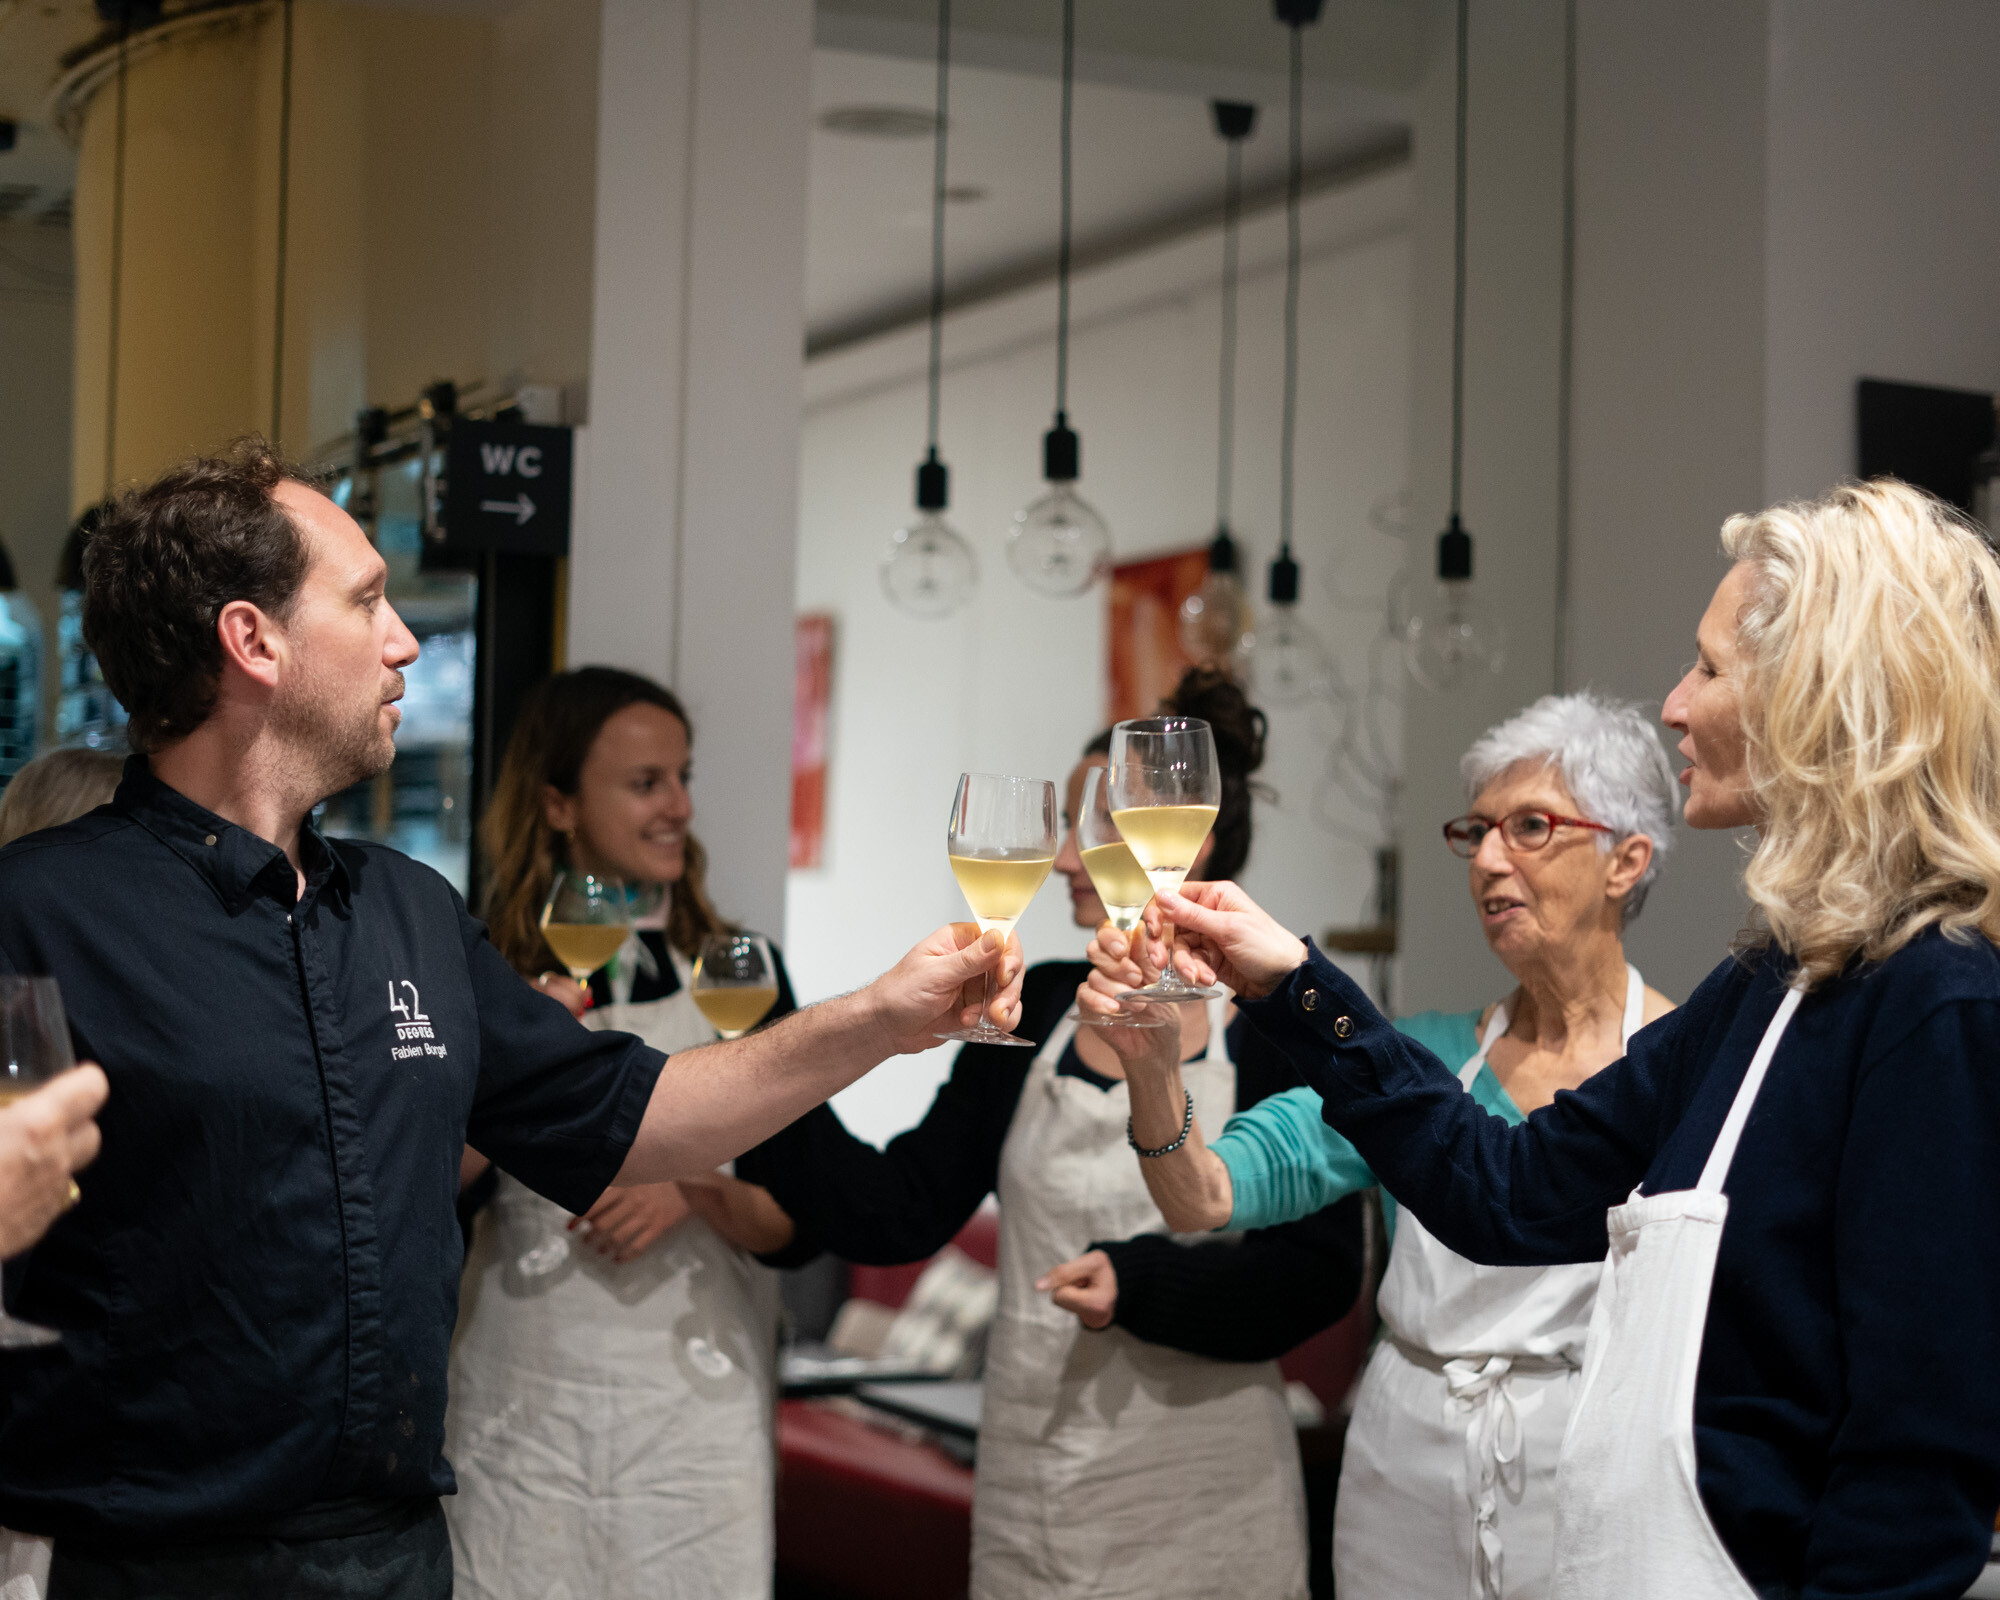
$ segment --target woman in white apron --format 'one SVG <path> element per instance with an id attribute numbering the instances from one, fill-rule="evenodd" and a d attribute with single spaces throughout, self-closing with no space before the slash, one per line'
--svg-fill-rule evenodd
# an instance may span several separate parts
<path id="1" fill-rule="evenodd" d="M 474 1227 L 453 1354 L 446 1444 L 460 1490 L 448 1503 L 459 1593 L 498 1600 L 738 1599 L 770 1593 L 773 1551 L 773 1421 L 777 1303 L 776 1276 L 689 1211 L 675 1184 L 613 1190 L 579 1221 L 503 1173 Z M 638 881 L 669 884 L 667 907 L 595 979 L 586 1025 L 631 1031 L 670 1055 L 717 1038 L 693 1002 L 687 945 L 719 922 L 700 891 L 698 848 L 687 834 L 687 724 L 675 700 L 645 678 L 589 667 L 547 680 L 526 705 L 510 745 L 489 830 L 496 865 L 490 911 L 495 942 L 524 972 L 555 965 L 525 914 L 540 910 L 559 833 L 571 860 Z M 584 1000 L 568 980 L 540 972 L 540 983 L 575 1006 Z M 777 1011 L 792 1009 L 787 986 Z"/>
<path id="2" fill-rule="evenodd" d="M 1734 564 L 1697 629 L 1698 661 L 1666 701 L 1664 720 L 1680 734 L 1691 826 L 1759 830 L 1745 879 L 1760 925 L 1673 1015 L 1637 1034 L 1624 1058 L 1516 1127 L 1479 1113 L 1436 1057 L 1385 1024 L 1353 982 L 1230 885 L 1202 885 L 1158 904 L 1183 935 L 1182 968 L 1232 984 L 1253 1023 L 1294 1060 L 1385 1184 L 1445 1242 L 1473 1259 L 1512 1266 L 1602 1260 L 1583 1373 L 1559 1467 L 1553 1595 L 1562 1600 L 1773 1600 L 1836 1595 L 1958 1600 L 1985 1568 L 2000 1484 L 2000 951 L 2000 565 L 1982 532 L 1921 490 L 1882 480 L 1728 521 L 1722 537 Z M 1168 1117 L 1134 1070 L 1135 1134 L 1143 1140 Z M 1083 1005 L 1108 1012 L 1114 983 L 1100 971 Z"/>
<path id="3" fill-rule="evenodd" d="M 1334 1533 L 1335 1590 L 1346 1600 L 1465 1595 L 1472 1600 L 1543 1600 L 1553 1559 L 1557 1457 L 1582 1361 L 1598 1266 L 1485 1267 L 1459 1256 L 1389 1201 L 1391 1252 L 1377 1304 L 1386 1329 L 1361 1383 L 1345 1446 Z M 1445 830 L 1469 865 L 1472 903 L 1492 946 L 1521 987 L 1483 1015 L 1426 1013 L 1400 1022 L 1400 1031 L 1453 1062 L 1465 1095 L 1510 1124 L 1616 1058 L 1642 1023 L 1671 1009 L 1623 959 L 1622 933 L 1654 878 L 1671 837 L 1672 779 L 1652 729 L 1640 712 L 1584 694 L 1546 698 L 1481 736 L 1461 763 L 1473 812 Z M 1139 1162 L 1176 1227 L 1264 1226 L 1307 1213 L 1377 1181 L 1351 1145 L 1322 1121 L 1318 1096 L 1302 1088 L 1270 1099 L 1234 1119 L 1206 1152 L 1196 1134 L 1172 1156 Z M 1202 1182 L 1190 1207 L 1188 1172 Z"/>
<path id="4" fill-rule="evenodd" d="M 1307 1592 L 1303 1487 L 1296 1441 L 1275 1363 L 1222 1361 L 1146 1343 L 1122 1328 L 1088 1334 L 1035 1289 L 1037 1275 L 1098 1239 L 1165 1230 L 1127 1148 L 1128 1097 L 1115 1050 L 1065 1017 L 1086 964 L 1051 961 L 1026 974 L 1018 1032 L 1039 1042 L 1035 1051 L 968 1045 L 923 1121 L 879 1151 L 853 1138 L 824 1107 L 777 1137 L 738 1170 L 765 1183 L 805 1236 L 854 1261 L 921 1260 L 946 1244 L 991 1192 L 1000 1202 L 1000 1290 L 986 1358 L 974 1501 L 971 1591 L 976 1600 L 1208 1600 L 1222 1593 L 1251 1600 L 1300 1600 Z M 1261 720 L 1228 682 L 1205 674 L 1183 685 L 1172 708 L 1212 722 L 1225 775 L 1223 805 L 1207 861 L 1233 871 L 1249 849 L 1249 775 L 1261 753 Z M 1268 1052 L 1242 1064 L 1220 1003 L 1181 1011 L 1173 1045 L 1204 1115 L 1224 1116 L 1274 1081 Z M 1294 1292 L 1270 1266 L 1277 1253 L 1254 1238 L 1189 1247 L 1237 1259 L 1236 1290 L 1251 1313 Z M 1058 861 L 1070 881 L 1078 924 L 1094 928 L 1104 914 L 1069 838 Z M 1349 1252 L 1344 1305 L 1352 1300 L 1358 1235 Z M 1068 787 L 1072 817 L 1083 781 L 1080 767 Z"/>

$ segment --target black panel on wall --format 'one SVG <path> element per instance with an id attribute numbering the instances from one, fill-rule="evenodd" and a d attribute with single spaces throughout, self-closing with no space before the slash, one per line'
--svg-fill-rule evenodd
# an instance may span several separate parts
<path id="1" fill-rule="evenodd" d="M 1994 441 L 1996 428 L 1995 397 L 1988 393 L 1863 378 L 1858 385 L 1858 475 L 1863 478 L 1893 476 L 1926 489 L 1970 513 L 1973 507 L 1976 462 Z"/>

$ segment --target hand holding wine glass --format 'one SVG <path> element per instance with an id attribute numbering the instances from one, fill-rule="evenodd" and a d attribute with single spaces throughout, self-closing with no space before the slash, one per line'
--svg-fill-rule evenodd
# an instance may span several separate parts
<path id="1" fill-rule="evenodd" d="M 0 1112 L 5 1114 L 6 1133 L 0 1137 L 0 1178 L 10 1180 L 0 1199 L 10 1200 L 0 1234 L 21 1233 L 16 1250 L 34 1242 L 52 1221 L 81 1197 L 72 1172 L 95 1154 L 99 1138 L 90 1118 L 104 1098 L 104 1078 L 97 1067 L 60 1088 L 56 1082 L 76 1066 L 59 990 L 53 977 L 0 976 Z M 0 1308 L 0 1350 L 58 1343 L 62 1336 L 55 1330 L 14 1318 Z"/>
<path id="2" fill-rule="evenodd" d="M 948 850 L 952 871 L 982 931 L 1010 936 L 1013 926 L 1048 876 L 1055 860 L 1057 801 L 1053 782 L 1001 775 L 962 774 L 948 827 Z M 984 1013 L 975 1026 L 938 1033 L 938 1039 L 1033 1048 L 1035 1043 L 994 1025 Z M 990 1012 L 997 994 L 989 968 L 985 1010 Z"/>
<path id="3" fill-rule="evenodd" d="M 1221 982 L 1245 999 L 1268 996 L 1306 960 L 1306 944 L 1275 920 L 1233 882 L 1198 882 L 1157 895 L 1149 912 L 1181 932 L 1179 953 L 1198 982 Z"/>
<path id="4" fill-rule="evenodd" d="M 1220 771 L 1210 726 L 1199 718 L 1164 716 L 1121 722 L 1113 730 L 1109 765 L 1111 818 L 1150 882 L 1154 896 L 1177 889 L 1191 872 L 1219 812 L 1221 793 Z M 1184 1003 L 1221 997 L 1223 989 L 1189 984 L 1169 960 L 1158 981 L 1133 992 L 1134 1000 Z"/>

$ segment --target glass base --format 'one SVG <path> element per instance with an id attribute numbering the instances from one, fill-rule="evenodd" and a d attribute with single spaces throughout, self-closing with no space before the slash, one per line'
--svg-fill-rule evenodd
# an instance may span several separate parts
<path id="1" fill-rule="evenodd" d="M 1066 1020 L 1073 1020 L 1080 1026 L 1109 1028 L 1118 1027 L 1148 1029 L 1178 1026 L 1174 1019 L 1136 1014 L 1121 1014 L 1109 1017 L 1082 1014 L 1079 1008 L 1073 1007 Z"/>
<path id="2" fill-rule="evenodd" d="M 1032 1048 L 1038 1048 L 1036 1041 L 1020 1037 L 983 1022 L 977 1027 L 934 1034 L 935 1039 L 946 1041 Z"/>
<path id="3" fill-rule="evenodd" d="M 0 1312 L 0 1350 L 47 1347 L 61 1342 L 62 1336 L 57 1330 L 13 1318 Z"/>
<path id="4" fill-rule="evenodd" d="M 1183 984 L 1172 987 L 1157 983 L 1146 988 L 1128 991 L 1121 995 L 1121 1003 L 1139 1002 L 1180 1004 L 1202 1002 L 1225 997 L 1230 993 L 1227 989 L 1218 985 L 1199 987 Z"/>

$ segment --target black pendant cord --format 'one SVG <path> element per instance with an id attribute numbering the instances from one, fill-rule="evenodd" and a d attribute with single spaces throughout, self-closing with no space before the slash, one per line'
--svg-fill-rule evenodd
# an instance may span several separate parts
<path id="1" fill-rule="evenodd" d="M 116 79 L 111 243 L 109 277 L 108 348 L 103 483 L 103 499 L 110 500 L 116 480 L 115 471 L 121 331 L 124 204 L 127 137 L 127 105 L 130 5 L 121 10 Z"/>
<path id="2" fill-rule="evenodd" d="M 289 210 L 289 177 L 293 92 L 294 0 L 282 0 L 282 59 L 280 84 L 273 349 L 270 440 L 275 447 L 280 443 L 282 421 Z"/>
<path id="3" fill-rule="evenodd" d="M 1229 529 L 1232 493 L 1237 327 L 1238 234 L 1241 198 L 1242 139 L 1229 136 L 1223 219 L 1223 260 L 1221 294 L 1221 335 L 1216 526 L 1220 533 Z"/>
<path id="4" fill-rule="evenodd" d="M 928 452 L 930 460 L 936 460 L 940 426 L 942 326 L 944 311 L 945 269 L 944 251 L 947 160 L 950 0 L 939 0 L 932 236 L 932 269 L 928 369 Z"/>
<path id="5" fill-rule="evenodd" d="M 1289 146 L 1286 197 L 1287 241 L 1284 317 L 1284 377 L 1281 432 L 1280 512 L 1280 560 L 1290 559 L 1294 503 L 1294 467 L 1298 377 L 1299 299 L 1301 268 L 1301 225 L 1303 54 L 1303 25 L 1295 20 L 1291 26 Z"/>
<path id="6" fill-rule="evenodd" d="M 1065 425 L 1066 417 L 1072 216 L 1072 134 L 1075 0 L 1064 0 L 1060 128 L 1060 220 L 1057 273 L 1058 297 L 1056 413 L 1058 427 Z"/>
<path id="7" fill-rule="evenodd" d="M 1458 0 L 1455 117 L 1454 275 L 1453 303 L 1450 494 L 1450 525 L 1456 529 L 1460 521 L 1463 438 L 1467 212 L 1467 127 L 1469 0 Z"/>

